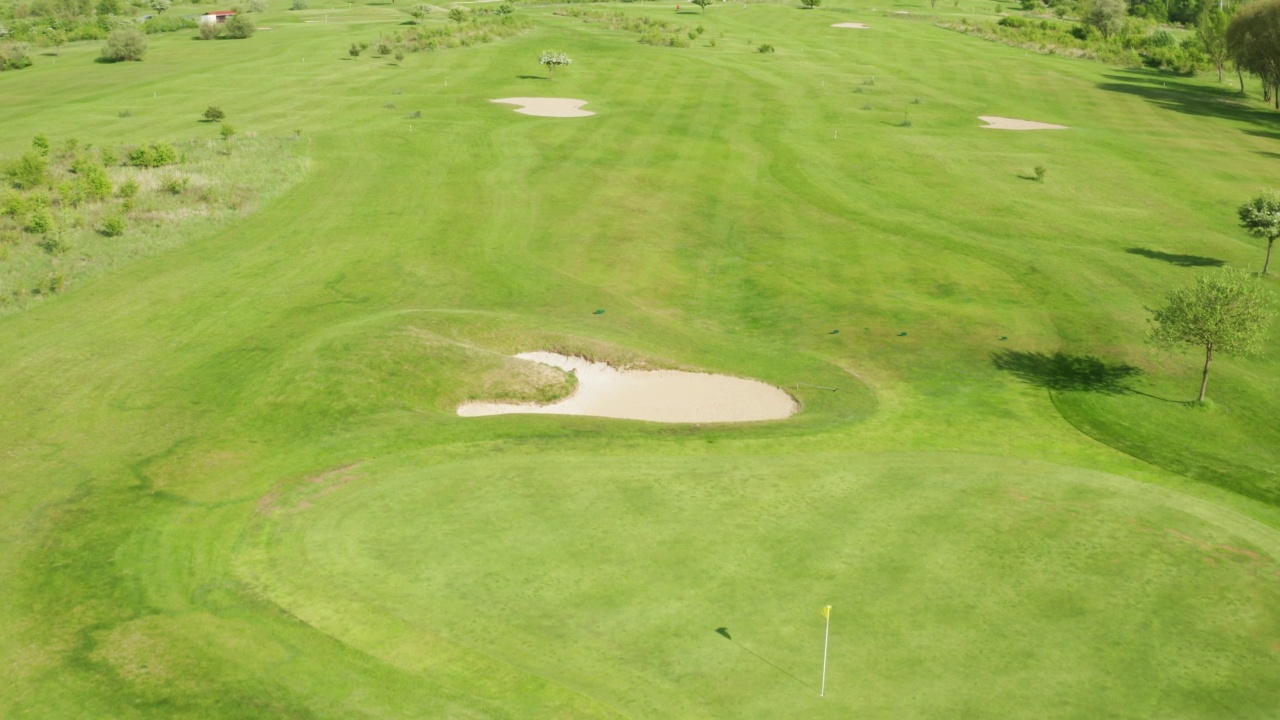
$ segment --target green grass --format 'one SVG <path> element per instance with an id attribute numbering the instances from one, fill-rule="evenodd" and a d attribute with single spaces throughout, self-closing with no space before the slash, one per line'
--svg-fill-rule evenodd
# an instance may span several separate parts
<path id="1" fill-rule="evenodd" d="M 806 11 L 781 5 L 715 4 L 696 16 L 644 2 L 619 9 L 708 29 L 689 49 L 643 46 L 634 35 L 523 6 L 535 27 L 521 37 L 385 62 L 345 51 L 410 19 L 395 5 L 267 13 L 248 42 L 196 42 L 183 33 L 154 37 L 146 62 L 98 65 L 95 46 L 74 44 L 0 80 L 0 154 L 19 153 L 36 132 L 101 144 L 209 138 L 199 113 L 218 104 L 241 133 L 293 137 L 310 173 L 244 219 L 104 273 L 28 310 L 0 317 L 0 649 L 3 717 L 726 717 L 1095 717 L 1268 718 L 1280 702 L 1280 426 L 1280 339 L 1259 358 L 1216 362 L 1209 408 L 1191 408 L 1199 362 L 1144 347 L 1145 308 L 1199 272 L 1182 255 L 1256 268 L 1263 248 L 1234 228 L 1234 207 L 1268 181 L 1278 148 L 1275 115 L 1210 84 L 1027 53 L 854 5 Z M 507 353 L 551 349 L 756 377 L 794 390 L 805 410 L 787 422 L 698 427 L 545 416 L 458 419 L 452 408 L 466 398 L 550 398 L 570 390 L 555 374 L 507 377 Z M 1032 360 L 1058 350 L 1140 370 L 1114 394 Z M 572 121 L 526 117 L 487 100 L 529 94 L 581 98 L 597 116 Z M 1004 115 L 1072 126 L 1058 134 L 980 131 L 977 115 Z M 824 604 L 834 605 L 829 694 L 816 698 Z M 551 47 L 576 61 L 549 81 L 535 58 Z M 995 367 L 1002 350 L 1023 359 L 1017 373 Z M 827 27 L 854 18 L 874 26 L 866 32 Z M 1021 178 L 1038 164 L 1049 168 L 1043 184 Z"/>

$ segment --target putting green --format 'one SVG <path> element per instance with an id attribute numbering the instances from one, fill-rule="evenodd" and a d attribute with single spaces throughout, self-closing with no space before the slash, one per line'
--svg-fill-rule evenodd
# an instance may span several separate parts
<path id="1" fill-rule="evenodd" d="M 242 579 L 285 610 L 344 643 L 407 672 L 426 674 L 448 691 L 481 687 L 478 696 L 515 717 L 768 717 L 780 706 L 807 717 L 954 717 L 972 707 L 1035 708 L 1041 717 L 1103 717 L 1119 706 L 1150 716 L 1213 717 L 1223 706 L 1253 717 L 1280 703 L 1280 534 L 1184 496 L 1110 475 L 1046 464 L 956 455 L 822 455 L 798 459 L 747 457 L 610 459 L 534 453 L 500 460 L 435 463 L 421 455 L 376 462 L 283 486 L 258 504 L 254 528 L 235 562 Z M 818 699 L 822 630 L 819 607 L 835 606 L 828 697 Z"/>

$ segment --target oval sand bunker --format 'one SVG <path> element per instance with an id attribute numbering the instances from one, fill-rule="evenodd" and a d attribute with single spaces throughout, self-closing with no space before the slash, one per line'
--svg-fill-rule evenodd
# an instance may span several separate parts
<path id="1" fill-rule="evenodd" d="M 548 352 L 519 353 L 515 357 L 545 364 L 575 373 L 578 381 L 577 390 L 568 398 L 546 405 L 476 402 L 464 403 L 457 408 L 458 416 L 469 417 L 508 414 L 550 414 L 579 415 L 673 423 L 708 423 L 757 421 L 788 418 L 800 409 L 795 400 L 783 390 L 759 381 L 721 375 L 668 370 L 646 371 L 617 369 L 606 364 Z"/>
<path id="2" fill-rule="evenodd" d="M 1018 130 L 1022 131 L 1039 130 L 1057 130 L 1070 129 L 1067 126 L 994 116 L 979 116 L 979 119 L 985 122 L 984 129 Z"/>
<path id="3" fill-rule="evenodd" d="M 495 103 L 510 104 L 522 106 L 514 110 L 519 113 L 534 116 L 567 118 L 572 117 L 582 117 L 594 115 L 596 113 L 580 109 L 589 101 L 566 98 L 543 98 L 522 97 L 518 98 L 495 99 L 490 101 Z"/>
<path id="4" fill-rule="evenodd" d="M 837 23 L 832 25 L 831 27 L 839 28 L 858 29 L 868 29 L 871 27 L 863 23 L 849 22 L 844 23 Z"/>

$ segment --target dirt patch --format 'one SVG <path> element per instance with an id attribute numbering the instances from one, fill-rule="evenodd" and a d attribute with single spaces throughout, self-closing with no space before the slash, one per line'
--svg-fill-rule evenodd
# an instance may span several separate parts
<path id="1" fill-rule="evenodd" d="M 839 28 L 858 29 L 870 29 L 870 26 L 862 23 L 850 22 L 838 23 L 832 25 L 831 27 Z"/>
<path id="2" fill-rule="evenodd" d="M 547 405 L 477 402 L 463 403 L 457 410 L 459 416 L 472 417 L 505 414 L 551 414 L 578 415 L 675 423 L 704 423 L 737 422 L 783 419 L 799 411 L 798 403 L 785 391 L 759 381 L 722 375 L 669 370 L 646 370 L 620 369 L 606 364 L 548 352 L 532 352 L 515 355 L 520 359 L 545 364 L 576 374 L 577 390 L 567 398 Z"/>
<path id="3" fill-rule="evenodd" d="M 566 98 L 543 98 L 520 97 L 516 98 L 495 99 L 490 101 L 495 103 L 520 105 L 514 110 L 518 113 L 534 116 L 565 118 L 593 116 L 595 112 L 587 111 L 580 109 L 589 101 Z"/>
<path id="4" fill-rule="evenodd" d="M 1060 130 L 1071 129 L 1067 126 L 1032 121 L 994 116 L 979 116 L 979 119 L 987 123 L 982 129 L 1014 130 L 1019 131 L 1046 130 Z"/>

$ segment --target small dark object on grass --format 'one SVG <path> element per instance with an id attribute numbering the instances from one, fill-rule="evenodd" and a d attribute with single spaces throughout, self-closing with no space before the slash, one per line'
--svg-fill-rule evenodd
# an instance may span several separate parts
<path id="1" fill-rule="evenodd" d="M 384 108 L 392 110 L 397 109 L 397 104 L 393 102 L 389 102 L 384 105 Z"/>
<path id="2" fill-rule="evenodd" d="M 900 338 L 908 335 L 908 333 L 904 331 L 897 334 Z"/>
<path id="3" fill-rule="evenodd" d="M 913 104 L 922 104 L 922 100 L 920 98 L 916 97 L 917 98 L 913 98 L 912 103 Z"/>
<path id="4" fill-rule="evenodd" d="M 1000 339 L 1002 341 L 1006 341 L 1008 340 L 1008 336 L 1001 336 Z"/>
<path id="5" fill-rule="evenodd" d="M 593 314 L 598 315 L 606 314 L 604 313 L 607 312 L 603 309 L 598 309 L 593 312 Z"/>
<path id="6" fill-rule="evenodd" d="M 833 329 L 835 330 L 831 330 L 828 334 L 833 335 L 841 333 L 839 329 Z"/>
<path id="7" fill-rule="evenodd" d="M 873 105 L 869 103 L 863 105 L 861 109 L 864 110 L 871 110 L 873 109 Z"/>
<path id="8" fill-rule="evenodd" d="M 421 111 L 415 111 L 407 115 L 408 119 L 421 119 L 422 115 Z"/>
<path id="9" fill-rule="evenodd" d="M 774 47 L 770 44 L 766 43 L 757 47 L 757 51 L 763 54 L 774 53 L 775 51 Z"/>
<path id="10" fill-rule="evenodd" d="M 126 118 L 133 116 L 132 110 L 126 109 L 119 112 L 118 116 L 121 118 Z"/>
<path id="11" fill-rule="evenodd" d="M 1042 183 L 1047 173 L 1047 169 L 1044 165 L 1039 165 L 1034 168 L 1035 179 Z"/>

